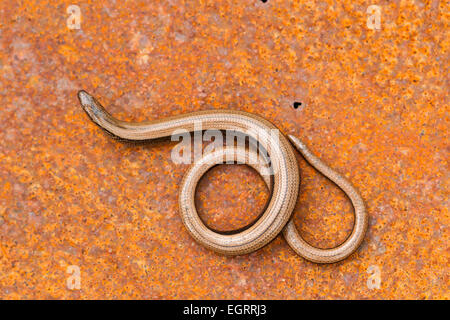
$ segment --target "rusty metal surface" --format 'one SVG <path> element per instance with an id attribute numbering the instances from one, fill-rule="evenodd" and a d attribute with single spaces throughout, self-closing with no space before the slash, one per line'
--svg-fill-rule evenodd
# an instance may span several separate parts
<path id="1" fill-rule="evenodd" d="M 80 299 L 111 298 L 175 299 L 179 298 L 374 299 L 449 299 L 448 130 L 448 6 L 445 1 L 381 1 L 381 30 L 369 30 L 366 25 L 368 2 L 364 1 L 170 1 L 78 1 L 81 12 L 81 30 L 70 30 L 67 25 L 69 1 L 26 1 L 1 1 L 0 7 L 0 298 Z M 186 167 L 171 162 L 172 143 L 159 142 L 149 146 L 131 146 L 111 140 L 91 124 L 77 103 L 76 92 L 82 88 L 94 93 L 113 114 L 128 120 L 154 119 L 195 110 L 226 108 L 250 111 L 271 120 L 284 132 L 302 137 L 314 152 L 357 185 L 367 203 L 371 223 L 363 246 L 345 261 L 330 265 L 316 265 L 296 256 L 280 235 L 264 249 L 241 257 L 223 257 L 196 244 L 185 231 L 178 213 L 177 192 Z M 209 226 L 223 230 L 239 228 L 255 219 L 267 200 L 268 193 L 261 178 L 251 169 L 239 166 L 219 166 L 207 174 L 200 183 L 197 202 L 204 220 Z M 346 239 L 353 222 L 351 206 L 340 191 L 300 160 L 302 183 L 294 221 L 306 240 L 321 247 L 332 247 Z M 80 267 L 81 289 L 68 288 L 68 266 Z M 303 102 L 298 109 L 292 107 L 293 101 Z"/>

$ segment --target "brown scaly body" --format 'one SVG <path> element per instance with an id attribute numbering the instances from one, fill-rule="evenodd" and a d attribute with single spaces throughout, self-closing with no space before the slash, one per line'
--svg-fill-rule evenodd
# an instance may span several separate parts
<path id="1" fill-rule="evenodd" d="M 179 200 L 181 217 L 187 229 L 197 242 L 217 252 L 229 255 L 238 255 L 252 252 L 262 247 L 271 241 L 283 230 L 284 235 L 289 244 L 300 256 L 317 263 L 332 263 L 344 259 L 357 249 L 363 240 L 368 223 L 368 219 L 363 200 L 355 188 L 343 177 L 334 171 L 312 154 L 304 144 L 296 137 L 279 134 L 276 138 L 271 134 L 274 130 L 278 132 L 275 126 L 261 117 L 241 111 L 221 110 L 200 111 L 159 120 L 137 123 L 120 121 L 111 116 L 94 98 L 84 91 L 80 91 L 78 95 L 81 105 L 93 122 L 115 137 L 128 141 L 146 141 L 170 136 L 179 129 L 191 132 L 196 131 L 196 124 L 200 123 L 202 130 L 232 130 L 246 134 L 257 141 L 267 151 L 271 165 L 270 174 L 262 163 L 251 163 L 248 158 L 257 156 L 254 151 L 239 147 L 225 147 L 205 154 L 188 169 L 180 189 Z M 251 165 L 262 175 L 271 192 L 270 201 L 261 217 L 250 227 L 233 234 L 222 234 L 207 228 L 198 216 L 194 201 L 195 190 L 199 180 L 205 172 L 214 165 L 223 163 L 226 157 L 245 159 L 244 163 Z M 349 197 L 355 209 L 355 221 L 352 233 L 340 246 L 330 249 L 322 249 L 311 246 L 301 238 L 291 218 L 297 199 L 300 180 L 298 166 L 293 145 L 311 165 L 341 188 Z"/>

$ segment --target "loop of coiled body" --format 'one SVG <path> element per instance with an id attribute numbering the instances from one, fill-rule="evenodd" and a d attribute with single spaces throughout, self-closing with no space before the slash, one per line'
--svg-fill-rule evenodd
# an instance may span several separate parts
<path id="1" fill-rule="evenodd" d="M 290 136 L 290 141 L 282 134 L 272 134 L 279 131 L 270 122 L 258 116 L 240 111 L 216 110 L 196 112 L 164 119 L 139 123 L 124 122 L 113 118 L 92 96 L 81 90 L 78 95 L 82 106 L 93 122 L 114 136 L 124 140 L 140 141 L 170 136 L 180 130 L 192 132 L 199 128 L 195 125 L 200 123 L 202 130 L 231 130 L 243 133 L 256 141 L 261 148 L 266 151 L 270 160 L 270 170 L 261 162 L 249 163 L 249 157 L 256 157 L 255 151 L 239 147 L 225 147 L 206 154 L 192 165 L 184 177 L 179 197 L 180 211 L 183 222 L 187 229 L 197 242 L 217 252 L 229 255 L 245 254 L 259 249 L 271 241 L 284 229 L 284 234 L 288 242 L 297 253 L 309 260 L 319 263 L 332 263 L 343 259 L 356 250 L 363 238 L 367 224 L 367 217 L 363 202 L 357 191 L 342 177 L 312 155 L 309 151 L 297 138 Z M 224 163 L 224 156 L 225 157 L 244 158 L 243 163 L 250 164 L 262 175 L 271 192 L 271 198 L 264 212 L 258 220 L 248 228 L 233 234 L 222 234 L 207 228 L 199 218 L 195 207 L 194 198 L 196 186 L 200 178 L 211 166 Z M 342 188 L 349 196 L 355 208 L 355 223 L 352 235 L 340 246 L 333 249 L 321 249 L 310 246 L 299 235 L 292 221 L 289 222 L 297 200 L 300 178 L 293 144 L 304 156 L 308 162 Z"/>

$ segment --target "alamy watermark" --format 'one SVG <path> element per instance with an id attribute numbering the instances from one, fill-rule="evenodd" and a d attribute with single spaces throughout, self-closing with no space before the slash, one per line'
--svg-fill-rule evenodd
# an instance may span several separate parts
<path id="1" fill-rule="evenodd" d="M 66 22 L 67 26 L 70 30 L 76 30 L 81 29 L 81 10 L 79 6 L 77 5 L 69 5 L 66 10 L 67 14 L 69 14 L 69 17 L 68 17 Z"/>
<path id="2" fill-rule="evenodd" d="M 227 130 L 213 129 L 203 130 L 202 121 L 198 121 L 193 124 L 193 130 L 179 129 L 174 131 L 171 136 L 171 141 L 180 141 L 172 150 L 171 155 L 171 160 L 177 164 L 193 164 L 209 154 L 223 151 L 225 142 L 227 149 L 234 147 L 235 152 L 223 152 L 223 163 L 228 164 L 240 163 L 242 164 L 257 165 L 259 169 L 263 170 L 262 174 L 267 175 L 276 173 L 278 169 L 270 160 L 269 155 L 274 148 L 280 148 L 280 133 L 278 129 L 265 130 L 251 129 L 247 132 L 241 129 L 232 130 L 228 129 Z M 209 144 L 203 149 L 204 142 Z"/>
<path id="3" fill-rule="evenodd" d="M 381 285 L 381 273 L 380 269 L 378 265 L 372 265 L 367 269 L 367 274 L 368 272 L 369 276 L 367 280 L 367 287 L 371 290 L 376 289 L 380 289 Z"/>
<path id="4" fill-rule="evenodd" d="M 381 7 L 377 5 L 370 5 L 367 9 L 366 13 L 370 15 L 367 18 L 367 27 L 372 30 L 380 30 L 381 28 Z"/>
<path id="5" fill-rule="evenodd" d="M 70 290 L 80 290 L 81 288 L 81 274 L 80 267 L 76 265 L 71 265 L 67 267 L 66 272 L 66 273 L 70 275 L 67 279 L 66 282 L 67 288 Z"/>

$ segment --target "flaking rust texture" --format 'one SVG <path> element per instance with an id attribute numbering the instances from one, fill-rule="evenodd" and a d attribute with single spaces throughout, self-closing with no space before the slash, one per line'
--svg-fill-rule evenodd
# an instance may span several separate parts
<path id="1" fill-rule="evenodd" d="M 428 299 L 449 298 L 449 181 L 448 46 L 449 7 L 447 1 L 256 1 L 74 1 L 25 0 L 0 2 L 0 299 L 30 298 L 53 299 L 139 298 L 152 299 L 206 298 L 316 299 Z M 276 124 L 282 132 L 302 138 L 317 155 L 351 180 L 366 201 L 371 222 L 364 243 L 356 253 L 338 264 L 318 265 L 304 260 L 291 250 L 281 235 L 264 248 L 248 255 L 233 257 L 219 255 L 198 245 L 187 233 L 178 214 L 178 189 L 187 166 L 174 163 L 170 158 L 175 142 L 158 142 L 151 145 L 131 146 L 110 139 L 88 120 L 80 107 L 75 93 L 81 88 L 93 94 L 118 118 L 137 121 L 208 109 L 238 109 L 261 115 Z M 215 168 L 201 180 L 196 201 L 202 217 L 210 227 L 226 231 L 244 226 L 257 218 L 269 196 L 262 179 L 250 168 L 228 165 Z M 298 205 L 294 213 L 295 223 L 307 241 L 323 248 L 337 245 L 347 238 L 353 223 L 352 207 L 339 189 L 309 167 L 299 155 L 302 178 Z M 369 30 L 367 7 L 375 4 L 381 8 L 381 30 Z M 78 4 L 81 14 L 81 29 L 68 29 L 68 5 Z M 80 268 L 81 289 L 73 287 L 74 266 Z M 303 103 L 297 110 L 292 107 L 295 101 Z"/>

